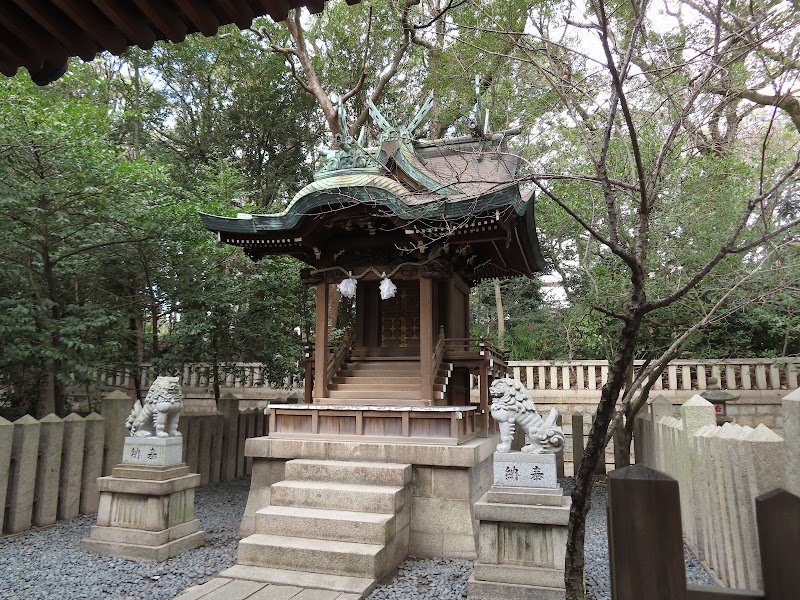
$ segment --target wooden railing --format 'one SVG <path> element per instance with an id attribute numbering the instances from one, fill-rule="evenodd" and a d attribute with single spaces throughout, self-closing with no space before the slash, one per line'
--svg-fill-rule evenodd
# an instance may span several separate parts
<path id="1" fill-rule="evenodd" d="M 347 359 L 350 352 L 351 342 L 351 337 L 349 332 L 346 331 L 338 345 L 328 359 L 325 376 L 326 385 L 329 385 L 342 365 Z"/>
<path id="2" fill-rule="evenodd" d="M 482 338 L 447 338 L 445 345 L 445 353 L 448 358 L 457 358 L 475 356 L 482 357 L 495 362 L 505 368 L 507 361 L 506 352 L 486 340 Z"/>
<path id="3" fill-rule="evenodd" d="M 707 389 L 709 377 L 713 376 L 717 378 L 721 387 L 728 390 L 766 390 L 797 389 L 800 376 L 800 358 L 791 357 L 770 359 L 734 359 L 676 360 L 671 362 L 653 386 L 654 390 L 690 391 Z M 514 378 L 524 383 L 529 390 L 561 390 L 577 392 L 599 390 L 606 382 L 609 368 L 608 361 L 509 361 L 508 366 L 513 372 Z M 645 361 L 635 361 L 634 366 L 641 367 Z"/>

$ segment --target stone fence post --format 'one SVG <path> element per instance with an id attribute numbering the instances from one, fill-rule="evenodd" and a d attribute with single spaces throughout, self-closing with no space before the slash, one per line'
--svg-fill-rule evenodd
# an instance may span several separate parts
<path id="1" fill-rule="evenodd" d="M 24 415 L 13 423 L 12 468 L 9 474 L 8 503 L 8 519 L 5 525 L 5 532 L 10 533 L 17 533 L 25 531 L 31 527 L 39 448 L 40 424 L 36 419 L 29 415 Z"/>
<path id="2" fill-rule="evenodd" d="M 795 495 L 800 496 L 800 387 L 784 397 L 782 402 L 784 419 L 784 438 L 786 446 L 786 476 L 785 489 Z"/>
<path id="3" fill-rule="evenodd" d="M 3 533 L 6 502 L 10 467 L 11 463 L 13 435 L 13 424 L 0 416 L 0 534 Z"/>
<path id="4" fill-rule="evenodd" d="M 113 467 L 122 462 L 122 456 L 125 438 L 128 434 L 125 423 L 131 411 L 133 401 L 129 395 L 121 391 L 116 390 L 104 395 L 101 402 L 100 412 L 105 420 L 105 436 L 104 441 L 105 451 L 103 462 L 102 475 L 107 476 L 111 475 Z"/>

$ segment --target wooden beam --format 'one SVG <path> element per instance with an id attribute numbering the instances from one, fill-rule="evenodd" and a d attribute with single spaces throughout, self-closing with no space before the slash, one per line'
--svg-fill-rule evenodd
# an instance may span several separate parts
<path id="1" fill-rule="evenodd" d="M 187 17 L 198 30 L 206 36 L 212 36 L 216 34 L 220 25 L 219 21 L 212 11 L 208 7 L 206 3 L 197 2 L 194 0 L 174 0 L 175 4 L 182 10 Z"/>
<path id="2" fill-rule="evenodd" d="M 127 49 L 128 45 L 126 38 L 114 27 L 112 23 L 99 13 L 92 4 L 82 0 L 52 0 L 52 3 L 82 30 L 82 34 L 94 40 L 103 48 L 116 55 L 122 54 Z"/>
<path id="3" fill-rule="evenodd" d="M 151 49 L 156 40 L 155 34 L 140 13 L 132 9 L 128 0 L 93 0 L 94 3 L 111 22 L 131 41 L 144 50 Z"/>
<path id="4" fill-rule="evenodd" d="M 53 9 L 51 3 L 44 0 L 11 0 L 15 4 L 66 48 L 70 53 L 74 53 L 87 62 L 92 60 L 99 49 L 98 45 L 86 36 L 82 31 L 63 16 Z"/>
<path id="5" fill-rule="evenodd" d="M 179 42 L 185 39 L 188 31 L 185 23 L 172 12 L 163 10 L 163 5 L 161 0 L 133 0 L 136 5 L 151 23 L 172 42 Z"/>
<path id="6" fill-rule="evenodd" d="M 227 17 L 241 29 L 246 29 L 250 27 L 256 15 L 248 4 L 243 0 L 219 0 L 219 3 L 223 9 Z"/>
<path id="7" fill-rule="evenodd" d="M 421 400 L 433 401 L 433 386 L 432 357 L 434 349 L 433 322 L 433 284 L 431 278 L 421 277 L 419 281 L 420 290 L 420 395 Z"/>
<path id="8" fill-rule="evenodd" d="M 326 377 L 328 354 L 328 320 L 327 316 L 329 297 L 329 286 L 324 281 L 317 284 L 316 291 L 316 321 L 315 344 L 315 371 L 314 398 L 328 398 L 328 393 Z"/>
<path id="9" fill-rule="evenodd" d="M 52 37 L 33 20 L 30 16 L 14 5 L 0 2 L 0 24 L 20 40 L 23 40 L 25 44 L 40 54 L 51 64 L 58 65 L 65 63 L 69 54 L 64 46 Z"/>

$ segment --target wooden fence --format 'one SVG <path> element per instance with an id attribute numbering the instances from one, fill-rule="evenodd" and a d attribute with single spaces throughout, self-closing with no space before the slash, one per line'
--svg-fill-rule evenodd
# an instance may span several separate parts
<path id="1" fill-rule="evenodd" d="M 62 419 L 50 414 L 38 421 L 27 414 L 12 423 L 0 417 L 0 508 L 0 532 L 11 534 L 73 518 L 80 514 L 94 514 L 97 510 L 99 499 L 96 483 L 98 477 L 111 474 L 111 469 L 122 460 L 124 439 L 127 434 L 124 423 L 134 401 L 122 392 L 112 392 L 104 397 L 101 404 L 102 415 L 93 412 L 84 418 L 74 413 Z M 231 480 L 251 473 L 252 459 L 243 456 L 246 438 L 266 435 L 268 422 L 262 410 L 239 411 L 239 399 L 229 395 L 220 399 L 218 410 L 210 414 L 183 414 L 178 425 L 183 437 L 183 456 L 192 471 L 201 474 L 201 484 Z"/>
<path id="2" fill-rule="evenodd" d="M 612 600 L 733 600 L 747 598 L 766 600 L 793 600 L 799 597 L 795 571 L 800 557 L 800 498 L 782 489 L 773 490 L 754 499 L 761 570 L 763 574 L 763 590 L 730 589 L 716 586 L 686 585 L 681 516 L 681 496 L 678 481 L 666 474 L 643 465 L 636 465 L 612 471 L 609 475 L 607 504 Z"/>

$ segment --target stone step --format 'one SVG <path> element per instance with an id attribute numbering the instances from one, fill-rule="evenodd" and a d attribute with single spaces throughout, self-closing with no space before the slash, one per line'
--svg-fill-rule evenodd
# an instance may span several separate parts
<path id="1" fill-rule="evenodd" d="M 358 484 L 367 484 L 383 486 L 402 486 L 411 482 L 412 476 L 412 468 L 410 464 L 326 460 L 304 459 L 295 459 L 285 462 L 285 478 L 291 480 L 320 481 L 327 481 Z"/>
<path id="2" fill-rule="evenodd" d="M 368 544 L 263 534 L 253 534 L 240 541 L 238 548 L 238 564 L 286 569 L 312 568 L 317 572 L 380 579 L 390 568 L 387 546 L 380 544 Z"/>
<path id="3" fill-rule="evenodd" d="M 243 565 L 236 565 L 220 573 L 220 577 L 269 583 L 275 585 L 294 586 L 300 588 L 329 590 L 365 596 L 376 587 L 377 583 L 374 578 L 366 578 L 334 575 L 312 572 Z"/>
<path id="4" fill-rule="evenodd" d="M 386 544 L 394 537 L 396 520 L 393 515 L 388 514 L 281 506 L 269 506 L 257 511 L 255 519 L 256 533 L 294 537 L 312 537 L 316 539 L 373 544 Z"/>
<path id="5" fill-rule="evenodd" d="M 278 506 L 288 506 L 375 513 L 394 514 L 402 509 L 409 500 L 410 489 L 400 486 L 384 486 L 318 481 L 302 481 L 286 480 L 271 485 L 270 504 Z"/>

